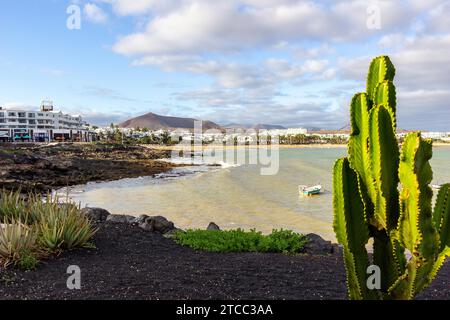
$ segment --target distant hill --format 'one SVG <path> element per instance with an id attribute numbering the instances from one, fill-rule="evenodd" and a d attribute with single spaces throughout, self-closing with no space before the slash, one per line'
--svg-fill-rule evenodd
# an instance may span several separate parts
<path id="1" fill-rule="evenodd" d="M 232 124 L 225 125 L 222 127 L 229 129 L 246 129 L 265 130 L 282 129 L 286 129 L 286 128 L 280 125 L 260 124 L 254 125 L 248 124 L 244 124 L 230 123 Z"/>
<path id="2" fill-rule="evenodd" d="M 229 129 L 249 129 L 253 126 L 248 124 L 247 124 L 229 123 L 231 124 L 223 125 L 224 128 Z"/>
<path id="3" fill-rule="evenodd" d="M 279 130 L 287 129 L 286 127 L 279 125 L 262 124 L 258 124 L 254 126 L 253 125 L 253 129 L 258 130 L 270 130 L 281 129 Z"/>
<path id="4" fill-rule="evenodd" d="M 171 117 L 158 115 L 154 113 L 147 113 L 147 114 L 134 118 L 128 120 L 124 122 L 117 125 L 122 128 L 147 128 L 151 130 L 184 129 L 194 129 L 194 121 L 197 121 L 197 119 L 189 118 Z M 203 130 L 216 129 L 223 129 L 219 125 L 213 122 L 209 121 L 203 121 Z"/>

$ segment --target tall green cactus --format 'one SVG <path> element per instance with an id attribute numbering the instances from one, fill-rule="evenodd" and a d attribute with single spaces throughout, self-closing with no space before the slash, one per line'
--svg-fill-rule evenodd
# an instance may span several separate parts
<path id="1" fill-rule="evenodd" d="M 434 211 L 432 207 L 432 190 L 429 185 L 432 179 L 432 171 L 429 161 L 432 156 L 432 142 L 422 138 L 420 133 L 411 133 L 405 138 L 401 152 L 396 137 L 396 91 L 393 82 L 395 75 L 395 68 L 388 56 L 382 56 L 374 59 L 371 63 L 367 80 L 367 92 L 356 94 L 352 101 L 350 113 L 352 130 L 349 142 L 349 157 L 336 161 L 333 178 L 334 229 L 339 243 L 343 245 L 349 295 L 351 299 L 412 299 L 432 281 L 450 252 L 450 184 L 443 185 L 438 194 Z M 369 290 L 366 285 L 367 267 L 372 264 L 379 266 L 381 274 L 381 288 L 377 290 Z M 367 249 L 369 243 L 373 243 L 373 254 L 369 256 Z"/>

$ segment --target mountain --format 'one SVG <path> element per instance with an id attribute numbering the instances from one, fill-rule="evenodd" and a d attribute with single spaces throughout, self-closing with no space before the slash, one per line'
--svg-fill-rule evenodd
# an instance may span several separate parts
<path id="1" fill-rule="evenodd" d="M 254 126 L 253 125 L 253 129 L 258 130 L 273 130 L 278 129 L 282 130 L 287 129 L 286 127 L 279 125 L 262 124 L 258 124 Z"/>
<path id="2" fill-rule="evenodd" d="M 231 123 L 223 126 L 223 127 L 227 129 L 248 129 L 252 128 L 252 125 L 248 124 Z"/>
<path id="3" fill-rule="evenodd" d="M 171 117 L 158 115 L 150 112 L 144 115 L 134 118 L 128 120 L 124 122 L 117 125 L 122 128 L 146 128 L 151 130 L 182 129 L 194 129 L 194 121 L 197 121 L 197 119 L 189 118 Z M 216 129 L 222 129 L 219 125 L 213 122 L 209 121 L 203 121 L 203 130 Z"/>
<path id="4" fill-rule="evenodd" d="M 286 129 L 286 128 L 280 125 L 260 124 L 255 125 L 245 124 L 232 123 L 224 126 L 223 125 L 224 128 L 231 129 L 245 129 L 264 130 L 282 129 Z"/>

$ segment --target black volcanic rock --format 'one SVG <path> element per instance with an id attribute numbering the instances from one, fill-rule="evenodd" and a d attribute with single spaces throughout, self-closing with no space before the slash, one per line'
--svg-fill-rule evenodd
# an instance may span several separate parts
<path id="1" fill-rule="evenodd" d="M 81 213 L 86 215 L 89 219 L 90 221 L 95 223 L 98 222 L 103 222 L 107 220 L 108 216 L 112 215 L 106 210 L 101 208 L 95 208 L 87 207 L 83 209 L 82 208 Z"/>

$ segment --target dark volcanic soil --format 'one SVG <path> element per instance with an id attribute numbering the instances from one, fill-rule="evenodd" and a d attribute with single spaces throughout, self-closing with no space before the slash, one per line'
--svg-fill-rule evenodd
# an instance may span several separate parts
<path id="1" fill-rule="evenodd" d="M 287 256 L 279 254 L 220 254 L 200 252 L 176 245 L 173 241 L 156 234 L 143 231 L 137 227 L 129 225 L 104 223 L 95 239 L 96 249 L 82 249 L 65 253 L 55 260 L 43 262 L 36 271 L 24 272 L 11 270 L 0 274 L 0 299 L 192 299 L 346 299 L 345 277 L 342 258 L 334 256 Z M 450 267 L 448 263 L 442 270 L 434 285 L 426 291 L 422 298 L 450 298 Z M 67 277 L 66 270 L 69 265 L 78 265 L 82 271 L 82 289 L 78 291 L 69 291 L 66 286 Z"/>
<path id="2" fill-rule="evenodd" d="M 137 146 L 81 144 L 34 145 L 30 145 L 0 145 L 0 188 L 11 189 L 20 189 L 24 192 L 32 191 L 44 192 L 55 188 L 83 184 L 92 181 L 106 181 L 143 176 L 149 176 L 169 170 L 174 166 L 169 163 L 155 160 L 168 157 L 167 151 L 152 150 Z"/>

